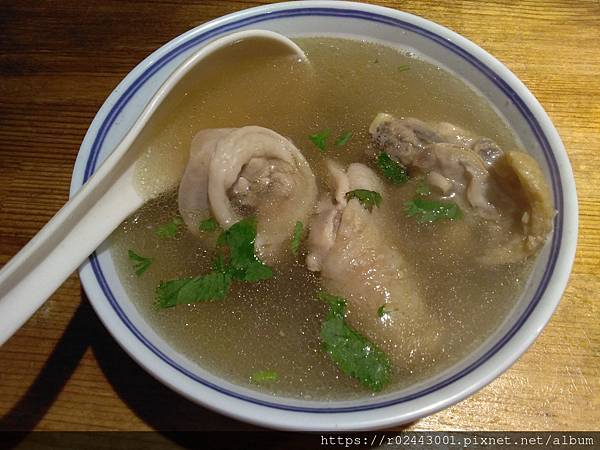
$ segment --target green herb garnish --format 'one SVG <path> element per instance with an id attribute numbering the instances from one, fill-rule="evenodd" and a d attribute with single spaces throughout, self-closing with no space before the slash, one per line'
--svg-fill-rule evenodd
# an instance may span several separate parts
<path id="1" fill-rule="evenodd" d="M 188 303 L 215 300 L 220 300 L 224 299 L 229 290 L 231 283 L 231 277 L 227 272 L 214 271 L 202 276 L 198 276 L 193 278 L 180 289 L 177 297 L 179 303 Z"/>
<path id="2" fill-rule="evenodd" d="M 319 148 L 319 149 L 322 153 L 325 152 L 325 151 L 327 140 L 331 132 L 331 130 L 327 129 L 323 131 L 322 132 L 311 135 L 309 135 L 309 138 L 314 145 Z"/>
<path id="3" fill-rule="evenodd" d="M 172 238 L 176 236 L 179 230 L 179 226 L 183 223 L 182 217 L 176 216 L 169 222 L 160 226 L 156 229 L 155 233 L 158 237 L 165 238 Z"/>
<path id="4" fill-rule="evenodd" d="M 200 222 L 198 227 L 200 231 L 207 232 L 211 232 L 215 231 L 218 227 L 218 223 L 215 219 L 211 217 Z"/>
<path id="5" fill-rule="evenodd" d="M 172 307 L 181 304 L 218 300 L 224 299 L 228 292 L 231 284 L 231 277 L 229 274 L 217 271 L 213 271 L 203 276 L 192 277 L 180 279 L 176 279 L 161 283 L 156 291 L 157 303 L 159 307 L 164 308 Z"/>
<path id="6" fill-rule="evenodd" d="M 261 262 L 254 254 L 254 244 L 257 232 L 255 218 L 246 218 L 231 226 L 229 229 L 222 232 L 217 241 L 218 247 L 227 247 L 229 250 L 229 260 L 226 270 L 233 278 L 244 281 L 256 281 L 271 278 L 273 274 L 272 270 Z"/>
<path id="7" fill-rule="evenodd" d="M 250 382 L 256 383 L 273 382 L 277 381 L 279 377 L 277 372 L 270 370 L 265 370 L 263 371 L 258 371 L 253 374 L 250 378 Z"/>
<path id="8" fill-rule="evenodd" d="M 303 230 L 303 224 L 301 221 L 297 221 L 294 228 L 293 235 L 291 243 L 291 250 L 293 255 L 297 257 L 298 253 L 301 241 Z"/>
<path id="9" fill-rule="evenodd" d="M 386 313 L 384 307 L 385 309 L 385 305 L 382 305 L 378 308 L 377 313 L 378 317 L 383 317 Z"/>
<path id="10" fill-rule="evenodd" d="M 218 253 L 214 260 L 213 261 L 212 267 L 213 271 L 224 272 L 226 272 L 227 268 L 227 262 L 223 253 Z"/>
<path id="11" fill-rule="evenodd" d="M 240 272 L 236 272 L 232 273 L 234 277 L 242 281 L 253 282 L 269 279 L 273 277 L 273 272 L 271 268 L 260 261 L 258 260 L 248 264 L 243 275 L 239 275 Z"/>
<path id="12" fill-rule="evenodd" d="M 336 147 L 341 147 L 347 144 L 352 137 L 353 133 L 349 131 L 347 131 L 340 135 L 335 142 Z"/>
<path id="13" fill-rule="evenodd" d="M 128 250 L 128 255 L 129 259 L 133 266 L 136 276 L 140 276 L 149 268 L 154 259 L 141 256 L 137 254 L 132 250 Z"/>
<path id="14" fill-rule="evenodd" d="M 398 67 L 398 71 L 401 72 L 405 71 L 410 69 L 410 66 L 407 64 L 403 64 Z"/>
<path id="15" fill-rule="evenodd" d="M 380 391 L 390 380 L 391 364 L 386 354 L 376 345 L 360 334 L 347 324 L 344 317 L 346 304 L 346 300 L 320 291 L 318 298 L 328 304 L 330 308 L 322 325 L 320 335 L 324 349 L 330 356 L 342 372 L 359 380 L 361 384 L 375 392 Z"/>
<path id="16" fill-rule="evenodd" d="M 452 202 L 438 201 L 417 198 L 405 203 L 405 211 L 408 217 L 416 217 L 417 222 L 433 222 L 445 219 L 452 220 L 462 218 L 462 213 L 457 204 Z"/>
<path id="17" fill-rule="evenodd" d="M 272 269 L 261 262 L 254 254 L 254 244 L 256 237 L 256 222 L 254 218 L 247 218 L 238 222 L 220 234 L 217 243 L 221 250 L 217 255 L 213 263 L 213 270 L 206 275 L 169 280 L 160 284 L 156 290 L 156 301 L 158 306 L 164 308 L 173 307 L 177 304 L 221 300 L 225 298 L 234 279 L 242 281 L 251 282 L 267 279 L 273 276 Z"/>
<path id="18" fill-rule="evenodd" d="M 419 179 L 416 185 L 415 191 L 418 195 L 423 196 L 427 196 L 431 194 L 431 190 L 429 185 L 425 182 L 425 180 L 421 178 L 422 179 Z"/>
<path id="19" fill-rule="evenodd" d="M 375 206 L 379 207 L 382 200 L 382 196 L 378 192 L 362 189 L 357 189 L 346 193 L 346 199 L 350 200 L 354 198 L 358 199 L 365 209 L 371 211 L 374 205 Z"/>
<path id="20" fill-rule="evenodd" d="M 180 290 L 192 281 L 193 277 L 189 277 L 187 278 L 175 279 L 160 283 L 155 292 L 157 307 L 165 308 L 174 306 L 178 304 L 178 297 Z"/>
<path id="21" fill-rule="evenodd" d="M 391 158 L 390 155 L 385 152 L 381 152 L 377 158 L 377 164 L 380 169 L 385 177 L 394 184 L 398 185 L 405 183 L 408 179 L 408 172 L 406 168 L 402 165 Z"/>

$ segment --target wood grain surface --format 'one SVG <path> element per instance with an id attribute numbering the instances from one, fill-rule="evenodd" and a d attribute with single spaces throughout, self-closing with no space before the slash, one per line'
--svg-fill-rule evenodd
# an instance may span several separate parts
<path id="1" fill-rule="evenodd" d="M 409 425 L 410 430 L 600 430 L 600 176 L 600 2 L 567 0 L 504 2 L 418 0 L 371 2 L 417 14 L 457 31 L 496 56 L 520 78 L 538 98 L 554 122 L 566 146 L 577 180 L 580 213 L 579 240 L 574 270 L 558 310 L 538 340 L 512 368 L 488 386 L 461 403 Z M 150 0 L 142 1 L 23 0 L 0 3 L 0 265 L 4 264 L 38 231 L 67 200 L 71 172 L 82 139 L 94 115 L 117 83 L 143 58 L 175 36 L 215 17 L 268 1 L 198 1 Z M 75 273 L 0 351 L 0 430 L 247 430 L 253 427 L 222 416 L 188 402 L 153 379 L 124 353 L 98 320 L 81 289 Z"/>

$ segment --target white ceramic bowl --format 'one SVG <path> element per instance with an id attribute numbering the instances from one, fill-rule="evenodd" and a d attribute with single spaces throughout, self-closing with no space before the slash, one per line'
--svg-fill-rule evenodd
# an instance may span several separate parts
<path id="1" fill-rule="evenodd" d="M 98 112 L 83 141 L 73 173 L 71 194 L 77 191 L 118 143 L 164 80 L 193 51 L 214 39 L 230 32 L 253 28 L 273 30 L 292 37 L 302 35 L 344 35 L 361 39 L 377 40 L 407 48 L 452 72 L 466 81 L 488 99 L 511 126 L 525 148 L 537 158 L 550 181 L 557 213 L 553 235 L 539 257 L 524 293 L 506 320 L 478 350 L 456 365 L 421 384 L 404 390 L 358 401 L 320 402 L 278 398 L 235 385 L 204 370 L 175 351 L 147 325 L 128 298 L 119 280 L 108 248 L 101 246 L 80 269 L 81 282 L 98 315 L 122 347 L 143 367 L 162 382 L 193 401 L 238 419 L 273 428 L 301 430 L 361 430 L 385 427 L 412 421 L 460 401 L 493 380 L 517 360 L 539 334 L 558 304 L 566 284 L 574 256 L 577 232 L 577 201 L 572 171 L 561 140 L 544 110 L 523 84 L 502 64 L 476 45 L 452 31 L 416 16 L 394 10 L 365 4 L 333 1 L 309 1 L 273 4 L 241 11 L 204 24 L 172 40 L 144 60 L 115 89 Z"/>

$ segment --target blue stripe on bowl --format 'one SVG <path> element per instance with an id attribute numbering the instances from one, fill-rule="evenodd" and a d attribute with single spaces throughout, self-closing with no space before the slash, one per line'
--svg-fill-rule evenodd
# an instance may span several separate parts
<path id="1" fill-rule="evenodd" d="M 141 86 L 166 64 L 187 50 L 219 35 L 233 31 L 245 26 L 281 18 L 307 16 L 347 17 L 389 25 L 416 33 L 437 43 L 462 58 L 481 72 L 505 94 L 524 117 L 539 143 L 549 168 L 555 206 L 558 212 L 556 218 L 548 265 L 530 303 L 511 329 L 490 349 L 476 361 L 459 372 L 432 386 L 412 394 L 385 401 L 361 406 L 332 408 L 298 407 L 261 400 L 225 389 L 200 377 L 178 364 L 152 344 L 135 326 L 124 313 L 108 284 L 95 253 L 90 256 L 91 266 L 99 285 L 111 306 L 127 328 L 152 352 L 165 363 L 195 381 L 231 397 L 272 408 L 299 412 L 330 413 L 351 412 L 379 408 L 414 400 L 441 389 L 469 374 L 487 361 L 503 347 L 522 326 L 539 302 L 547 287 L 556 265 L 563 232 L 563 206 L 562 187 L 557 164 L 549 143 L 536 118 L 516 92 L 481 61 L 465 50 L 441 36 L 413 24 L 374 13 L 353 10 L 330 8 L 300 8 L 266 13 L 261 13 L 222 25 L 215 27 L 184 42 L 154 62 L 137 78 L 130 84 L 114 105 L 102 123 L 95 138 L 85 167 L 84 182 L 92 175 L 95 170 L 102 145 L 115 120 Z"/>

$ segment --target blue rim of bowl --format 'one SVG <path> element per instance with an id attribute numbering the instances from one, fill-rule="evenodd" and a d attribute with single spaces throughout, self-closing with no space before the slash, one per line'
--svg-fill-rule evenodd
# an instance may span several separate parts
<path id="1" fill-rule="evenodd" d="M 267 407 L 290 411 L 314 413 L 337 413 L 362 411 L 394 405 L 417 399 L 439 390 L 464 377 L 482 365 L 495 355 L 519 330 L 538 304 L 546 289 L 556 266 L 562 237 L 563 221 L 563 209 L 562 186 L 557 163 L 552 152 L 551 147 L 536 118 L 520 97 L 508 84 L 477 58 L 449 40 L 419 26 L 397 19 L 375 13 L 356 10 L 329 8 L 298 8 L 264 13 L 264 12 L 216 27 L 187 40 L 164 55 L 151 65 L 129 85 L 113 106 L 102 123 L 92 145 L 90 154 L 86 163 L 83 182 L 87 181 L 95 170 L 99 154 L 105 138 L 118 115 L 142 85 L 166 64 L 185 51 L 219 35 L 237 30 L 242 27 L 276 19 L 300 16 L 319 16 L 353 18 L 389 25 L 416 33 L 433 41 L 459 56 L 479 70 L 503 92 L 512 101 L 529 125 L 543 151 L 550 173 L 555 206 L 558 212 L 555 218 L 555 225 L 548 264 L 531 301 L 521 316 L 506 334 L 483 355 L 467 367 L 453 375 L 427 388 L 412 394 L 382 402 L 350 407 L 326 408 L 301 407 L 270 402 L 239 394 L 205 380 L 178 364 L 158 349 L 139 331 L 122 310 L 105 277 L 96 254 L 92 254 L 89 259 L 92 269 L 101 289 L 112 307 L 124 324 L 140 342 L 165 363 L 191 379 L 230 397 Z"/>

